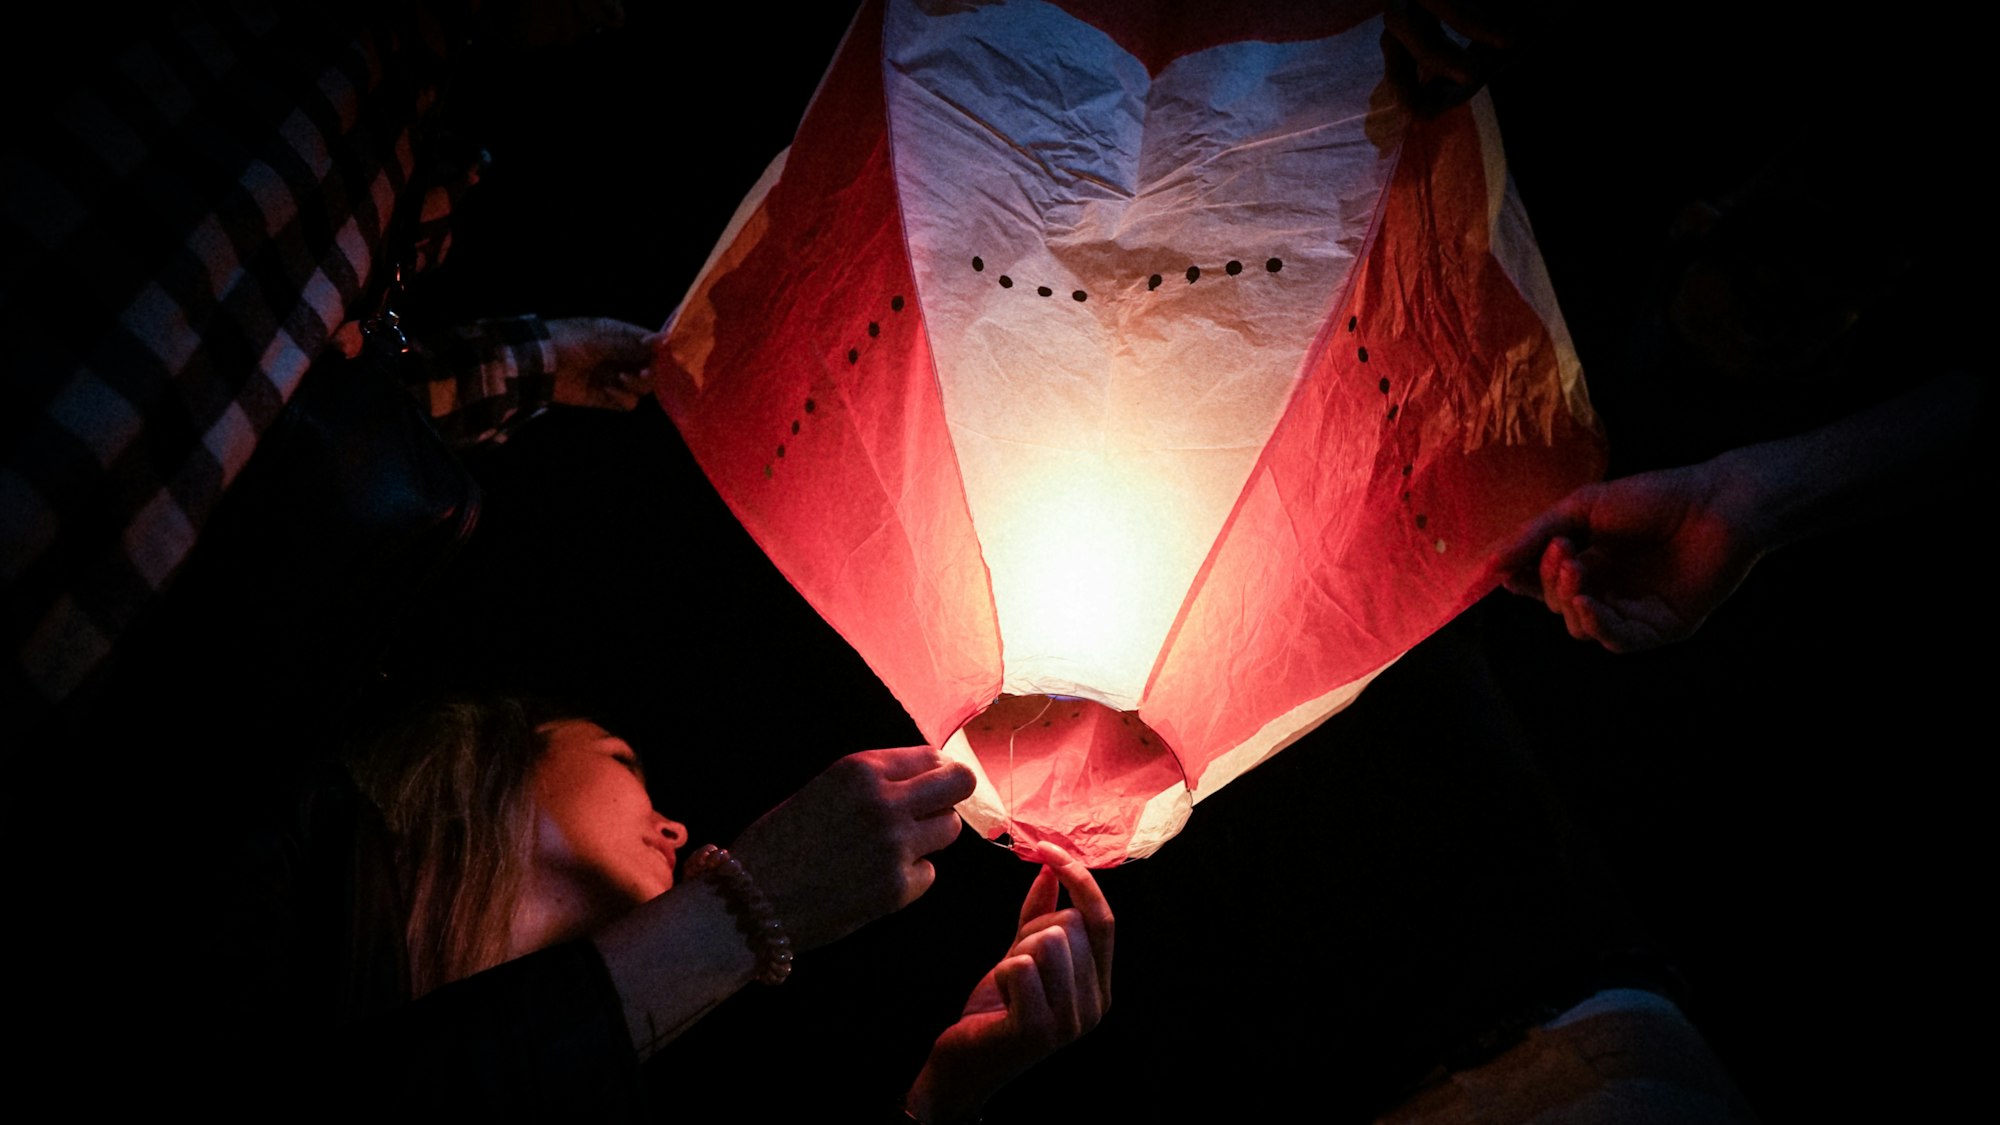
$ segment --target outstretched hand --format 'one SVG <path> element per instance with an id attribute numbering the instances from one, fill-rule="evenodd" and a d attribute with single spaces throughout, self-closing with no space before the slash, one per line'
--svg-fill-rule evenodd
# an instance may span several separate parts
<path id="1" fill-rule="evenodd" d="M 652 361 L 660 336 L 639 326 L 609 318 L 586 317 L 551 320 L 545 323 L 555 358 L 553 399 L 557 404 L 623 411 L 634 409 L 640 399 L 653 391 Z"/>
<path id="2" fill-rule="evenodd" d="M 960 1019 L 939 1036 L 905 1104 L 925 1122 L 944 1122 L 972 1116 L 1005 1082 L 1095 1027 L 1111 1004 L 1111 975 L 1115 928 L 1109 903 L 1084 864 L 1046 841 L 1038 846 L 1045 864 L 1028 890 L 1014 942 L 1003 959 L 974 987 Z M 1059 891 L 1067 889 L 1072 906 L 1058 910 Z"/>
<path id="3" fill-rule="evenodd" d="M 794 951 L 818 947 L 914 900 L 930 886 L 935 874 L 924 856 L 950 845 L 961 827 L 953 806 L 973 792 L 975 778 L 965 765 L 943 761 L 935 749 L 923 746 L 858 753 L 839 759 L 788 800 L 753 823 L 730 847 L 787 931 Z M 621 1000 L 631 1041 L 642 1057 L 654 1052 L 752 979 L 756 958 L 721 891 L 704 880 L 687 880 L 592 935 Z"/>
<path id="4" fill-rule="evenodd" d="M 965 765 L 945 761 L 934 748 L 920 746 L 855 753 L 837 761 L 791 798 L 750 825 L 730 847 L 767 898 L 799 951 L 821 946 L 919 898 L 935 880 L 934 868 L 925 857 L 952 844 L 962 824 L 953 806 L 973 793 L 975 778 Z"/>
<path id="5" fill-rule="evenodd" d="M 1764 550 L 1752 529 L 1749 509 L 1720 461 L 1644 474 L 1582 487 L 1523 528 L 1491 565 L 1512 593 L 1538 598 L 1563 618 L 1573 638 L 1595 640 L 1614 653 L 1641 651 L 1687 638 L 1736 590 Z"/>

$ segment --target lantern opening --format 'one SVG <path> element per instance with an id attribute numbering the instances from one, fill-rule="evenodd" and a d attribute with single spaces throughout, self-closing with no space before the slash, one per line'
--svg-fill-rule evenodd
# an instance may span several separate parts
<path id="1" fill-rule="evenodd" d="M 963 816 L 983 836 L 1033 861 L 1036 842 L 1052 841 L 1093 867 L 1112 867 L 1140 849 L 1136 842 L 1170 836 L 1185 822 L 1193 802 L 1183 765 L 1172 748 L 1133 711 L 1120 711 L 1090 699 L 1065 695 L 1002 695 L 958 729 L 943 746 L 945 756 L 973 768 L 979 783 L 974 795 L 959 807 Z M 1139 806 L 1130 799 L 1137 791 L 1156 795 Z"/>

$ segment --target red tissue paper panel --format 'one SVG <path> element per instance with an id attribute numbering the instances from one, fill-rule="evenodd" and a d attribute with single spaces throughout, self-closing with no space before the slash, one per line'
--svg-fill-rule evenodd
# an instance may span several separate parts
<path id="1" fill-rule="evenodd" d="M 1349 703 L 1376 673 L 1483 593 L 1480 564 L 1513 525 L 1602 470 L 1603 444 L 1484 99 L 1432 121 L 1412 122 L 1382 87 L 1378 20 L 1369 6 L 1280 6 L 1264 30 L 1237 14 L 1172 20 L 1132 5 L 902 3 L 864 6 L 789 150 L 751 193 L 669 328 L 664 401 L 713 483 L 780 568 L 880 674 L 929 739 L 976 769 L 980 788 L 961 809 L 978 830 L 1016 845 L 1053 838 L 1099 866 L 1150 853 L 1181 827 L 1192 805 Z"/>

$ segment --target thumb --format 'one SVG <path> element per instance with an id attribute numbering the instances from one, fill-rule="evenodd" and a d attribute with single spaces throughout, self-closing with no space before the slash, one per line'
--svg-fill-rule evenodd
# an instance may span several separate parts
<path id="1" fill-rule="evenodd" d="M 1514 594 L 1539 597 L 1541 593 L 1539 577 L 1540 562 L 1550 541 L 1557 538 L 1587 538 L 1589 527 L 1588 517 L 1593 485 L 1577 489 L 1551 507 L 1522 525 L 1511 538 L 1498 548 L 1487 568 L 1488 577 L 1505 585 Z"/>

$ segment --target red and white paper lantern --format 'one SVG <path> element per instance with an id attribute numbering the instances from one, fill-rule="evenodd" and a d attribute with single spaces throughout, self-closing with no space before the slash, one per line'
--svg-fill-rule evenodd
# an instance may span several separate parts
<path id="1" fill-rule="evenodd" d="M 794 139 L 748 196 L 670 325 L 660 395 L 705 472 L 776 565 L 882 676 L 928 739 L 976 769 L 980 787 L 960 811 L 989 839 L 1057 841 L 1097 867 L 1148 854 L 1179 830 L 1194 805 L 1344 707 L 1386 666 L 1485 592 L 1481 564 L 1519 522 L 1603 470 L 1603 441 L 1484 97 L 1433 120 L 1412 120 L 1384 86 L 1375 5 L 1277 5 L 1266 13 L 1125 4 L 872 1 L 859 13 Z"/>

